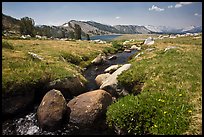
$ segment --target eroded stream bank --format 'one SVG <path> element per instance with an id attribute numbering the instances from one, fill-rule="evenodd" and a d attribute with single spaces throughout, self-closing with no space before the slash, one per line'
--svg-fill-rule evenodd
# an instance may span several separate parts
<path id="1" fill-rule="evenodd" d="M 105 125 L 105 118 L 101 118 L 95 128 L 84 129 L 80 129 L 80 128 L 74 125 L 68 124 L 64 125 L 63 128 L 54 132 L 44 131 L 41 130 L 38 125 L 36 112 L 39 104 L 34 107 L 33 112 L 29 112 L 25 115 L 15 118 L 7 120 L 2 123 L 2 131 L 3 135 L 54 135 L 70 135 L 91 134 L 95 135 L 95 134 L 99 135 L 103 135 L 116 134 L 112 131 L 108 131 L 107 125 Z M 87 92 L 93 90 L 100 88 L 96 85 L 95 79 L 97 75 L 104 73 L 105 69 L 112 65 L 119 64 L 123 64 L 127 63 L 129 57 L 135 53 L 136 52 L 138 51 L 134 50 L 130 51 L 132 52 L 126 52 L 118 53 L 116 54 L 117 58 L 115 59 L 110 60 L 106 60 L 105 62 L 100 65 L 93 65 L 89 67 L 85 70 L 83 74 L 85 78 L 89 81 L 87 85 Z"/>

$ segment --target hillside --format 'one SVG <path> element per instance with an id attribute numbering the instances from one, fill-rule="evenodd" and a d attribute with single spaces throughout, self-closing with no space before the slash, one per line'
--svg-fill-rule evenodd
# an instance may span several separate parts
<path id="1" fill-rule="evenodd" d="M 20 20 L 14 18 L 10 16 L 4 15 L 2 12 L 2 30 L 12 31 L 16 31 L 15 32 L 19 33 L 20 24 Z"/>
<path id="2" fill-rule="evenodd" d="M 72 34 L 70 33 L 74 32 L 74 24 L 78 24 L 81 28 L 82 32 L 82 37 L 85 37 L 87 33 L 91 36 L 96 35 L 100 35 L 121 34 L 145 34 L 164 33 L 162 34 L 169 33 L 195 33 L 202 32 L 202 26 L 191 26 L 184 28 L 176 28 L 164 26 L 157 26 L 149 25 L 145 26 L 133 25 L 114 25 L 114 26 L 103 24 L 97 22 L 91 21 L 83 21 L 71 20 L 59 26 L 53 26 L 41 25 L 35 26 L 36 28 L 36 34 L 43 36 L 58 38 L 62 38 L 66 37 L 70 38 Z M 14 18 L 6 15 L 5 16 L 2 12 L 2 27 L 4 31 L 14 31 L 15 33 L 19 33 L 20 24 L 20 20 Z"/>
<path id="3" fill-rule="evenodd" d="M 114 26 L 120 33 L 125 34 L 148 34 L 153 32 L 149 30 L 143 26 L 133 25 L 118 25 Z"/>
<path id="4" fill-rule="evenodd" d="M 80 21 L 72 20 L 67 23 L 64 24 L 60 27 L 63 27 L 67 29 L 68 30 L 70 30 L 73 25 L 76 24 L 80 25 L 81 29 L 82 29 L 83 33 L 88 33 L 90 35 L 97 35 L 114 34 L 148 34 L 153 32 L 149 30 L 143 26 L 133 25 L 114 25 L 116 26 L 107 25 L 99 23 L 92 21 Z"/>

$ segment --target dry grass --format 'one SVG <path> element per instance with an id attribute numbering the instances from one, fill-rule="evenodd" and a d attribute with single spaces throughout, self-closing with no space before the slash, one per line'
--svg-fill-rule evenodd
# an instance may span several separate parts
<path id="1" fill-rule="evenodd" d="M 114 40 L 127 40 L 132 39 L 139 40 L 143 39 L 141 40 L 148 38 L 149 37 L 156 38 L 160 35 L 158 34 L 125 34 L 121 36 L 115 38 Z"/>
<path id="2" fill-rule="evenodd" d="M 50 55 L 55 54 L 61 51 L 67 51 L 71 53 L 81 55 L 97 51 L 101 51 L 104 49 L 102 48 L 108 47 L 111 45 L 109 44 L 99 44 L 87 41 L 66 41 L 48 40 L 8 40 L 8 42 L 12 43 L 16 49 L 16 50 L 20 50 L 22 49 L 25 51 L 34 51 L 38 53 L 43 55 L 43 54 L 47 55 L 52 54 Z"/>

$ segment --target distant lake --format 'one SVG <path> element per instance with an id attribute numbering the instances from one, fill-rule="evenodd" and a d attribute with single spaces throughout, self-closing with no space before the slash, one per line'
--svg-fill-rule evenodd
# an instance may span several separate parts
<path id="1" fill-rule="evenodd" d="M 120 35 L 95 35 L 97 36 L 92 36 L 91 35 L 90 40 L 97 40 L 98 39 L 108 41 L 113 39 L 119 36 L 122 36 Z M 82 40 L 85 40 L 87 38 L 82 38 Z"/>

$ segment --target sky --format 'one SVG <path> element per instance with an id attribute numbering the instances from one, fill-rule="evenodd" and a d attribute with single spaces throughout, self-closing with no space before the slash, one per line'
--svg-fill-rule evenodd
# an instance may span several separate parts
<path id="1" fill-rule="evenodd" d="M 2 13 L 18 19 L 26 16 L 31 18 L 35 20 L 35 25 L 53 25 L 58 26 L 70 21 L 70 20 L 91 21 L 99 22 L 99 23 L 111 25 L 144 25 L 165 26 L 177 28 L 182 28 L 187 27 L 192 25 L 197 26 L 202 26 L 202 2 L 2 2 Z"/>

